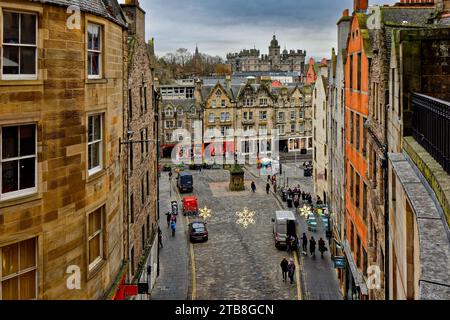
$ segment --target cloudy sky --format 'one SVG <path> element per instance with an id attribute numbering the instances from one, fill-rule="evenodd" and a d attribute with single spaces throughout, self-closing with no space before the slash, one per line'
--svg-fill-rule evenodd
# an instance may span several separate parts
<path id="1" fill-rule="evenodd" d="M 267 53 L 270 40 L 275 32 L 282 48 L 307 50 L 307 55 L 317 58 L 330 56 L 331 47 L 336 46 L 336 23 L 345 8 L 353 9 L 353 0 L 140 0 L 141 6 L 146 10 L 147 32 L 147 37 L 154 37 L 156 54 L 163 55 L 168 52 L 172 52 L 181 47 L 194 51 L 197 42 L 201 52 L 224 57 L 229 52 L 236 52 L 242 49 L 256 47 L 263 53 Z M 393 4 L 396 0 L 370 0 L 369 4 Z"/>

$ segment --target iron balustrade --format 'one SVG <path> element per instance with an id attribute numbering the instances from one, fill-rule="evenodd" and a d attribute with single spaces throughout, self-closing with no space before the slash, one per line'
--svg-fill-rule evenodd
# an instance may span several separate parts
<path id="1" fill-rule="evenodd" d="M 417 142 L 421 144 L 439 164 L 443 167 L 446 172 L 450 174 L 450 102 L 445 101 L 421 94 L 413 93 L 412 95 L 413 119 L 413 136 Z"/>

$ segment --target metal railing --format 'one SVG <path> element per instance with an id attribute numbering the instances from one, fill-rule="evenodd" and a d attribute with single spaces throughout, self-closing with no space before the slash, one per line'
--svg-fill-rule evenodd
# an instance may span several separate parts
<path id="1" fill-rule="evenodd" d="M 439 164 L 443 167 L 446 172 L 450 174 L 450 102 L 438 99 L 428 96 L 416 93 L 412 93 L 413 120 L 413 136 L 417 142 L 421 144 Z"/>

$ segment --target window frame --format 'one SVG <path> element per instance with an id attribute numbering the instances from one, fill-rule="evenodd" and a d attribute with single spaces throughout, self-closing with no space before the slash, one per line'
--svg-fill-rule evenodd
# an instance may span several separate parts
<path id="1" fill-rule="evenodd" d="M 38 179 L 39 181 L 38 172 L 38 129 L 36 123 L 25 123 L 21 124 L 0 125 L 0 202 L 14 199 L 26 196 L 35 195 L 38 191 Z M 7 159 L 7 161 L 3 161 L 3 142 L 2 129 L 5 127 L 18 127 L 27 126 L 30 125 L 34 125 L 35 129 L 35 154 L 32 156 L 27 156 L 21 157 L 20 155 L 16 157 Z M 19 161 L 23 159 L 30 159 L 35 158 L 35 185 L 33 188 L 29 188 L 15 191 L 4 194 L 2 191 L 3 187 L 2 179 L 3 179 L 2 173 L 3 164 L 4 162 Z M 19 137 L 18 146 L 20 151 L 20 135 Z M 20 173 L 19 171 L 18 179 L 20 180 Z"/>
<path id="2" fill-rule="evenodd" d="M 105 251 L 104 244 L 106 227 L 105 226 L 105 210 L 106 206 L 104 204 L 93 210 L 89 212 L 86 217 L 87 221 L 86 220 L 87 232 L 87 256 L 88 272 L 91 272 L 97 268 L 102 262 L 105 258 Z M 100 215 L 101 219 L 101 229 L 94 232 L 92 236 L 89 233 L 89 216 L 99 210 L 101 211 Z M 100 244 L 99 249 L 100 255 L 90 263 L 90 241 L 96 237 L 100 234 Z"/>
<path id="3" fill-rule="evenodd" d="M 87 79 L 90 80 L 95 80 L 102 79 L 104 74 L 103 69 L 103 59 L 104 53 L 103 55 L 104 47 L 103 49 L 104 40 L 103 42 L 104 34 L 104 25 L 100 24 L 100 23 L 88 20 L 86 26 L 86 67 Z M 89 27 L 90 25 L 94 25 L 99 27 L 100 31 L 99 50 L 97 50 L 89 49 Z M 89 52 L 99 53 L 99 68 L 98 66 L 99 74 L 97 75 L 90 75 L 89 72 L 89 68 L 88 64 L 89 60 Z"/>
<path id="4" fill-rule="evenodd" d="M 88 176 L 90 177 L 104 170 L 104 153 L 103 155 L 104 149 L 104 117 L 105 113 L 99 112 L 100 113 L 96 113 L 88 114 L 87 121 L 87 140 L 86 144 L 87 152 L 87 166 Z M 89 120 L 91 117 L 95 117 L 96 116 L 100 116 L 100 129 L 101 139 L 99 140 L 95 140 L 91 142 L 89 142 Z M 100 143 L 99 161 L 99 165 L 90 169 L 89 168 L 90 163 L 89 162 L 89 146 L 98 143 Z"/>
<path id="5" fill-rule="evenodd" d="M 18 264 L 20 269 L 20 243 L 28 241 L 34 239 L 35 241 L 35 266 L 27 268 L 23 270 L 20 270 L 17 272 L 4 277 L 2 275 L 3 271 L 2 269 L 3 267 L 1 262 L 0 264 L 0 301 L 4 300 L 3 299 L 2 290 L 2 282 L 7 281 L 11 279 L 18 278 L 19 284 L 20 289 L 20 277 L 25 274 L 35 271 L 35 299 L 30 300 L 38 300 L 39 294 L 39 267 L 38 269 L 39 262 L 38 247 L 39 243 L 39 239 L 36 235 L 36 237 L 27 238 L 20 241 L 0 246 L 0 259 L 2 256 L 2 249 L 9 246 L 17 244 L 19 246 L 18 259 Z M 20 291 L 19 293 L 19 300 L 20 298 Z"/>
<path id="6" fill-rule="evenodd" d="M 5 12 L 9 12 L 13 13 L 34 15 L 36 17 L 35 34 L 35 38 L 36 42 L 35 45 L 23 44 L 4 44 L 4 32 L 3 23 L 0 27 L 1 29 L 0 36 L 1 41 L 0 44 L 1 49 L 0 52 L 0 79 L 9 81 L 14 80 L 38 80 L 38 54 L 39 32 L 39 15 L 37 12 L 22 10 L 18 10 L 0 7 L 1 13 L 2 18 Z M 12 47 L 28 47 L 35 48 L 35 74 L 29 74 L 25 75 L 17 74 L 18 75 L 4 74 L 3 71 L 3 59 L 4 45 Z M 21 34 L 21 25 L 19 22 L 19 39 Z M 20 73 L 20 66 L 19 71 Z M 20 53 L 19 56 L 20 59 Z"/>

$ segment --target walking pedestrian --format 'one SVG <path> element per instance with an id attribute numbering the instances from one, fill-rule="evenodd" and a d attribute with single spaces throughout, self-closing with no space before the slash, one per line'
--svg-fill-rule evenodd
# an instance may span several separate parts
<path id="1" fill-rule="evenodd" d="M 172 215 L 171 218 L 171 223 L 173 220 L 176 224 L 177 223 L 177 219 L 176 215 Z"/>
<path id="2" fill-rule="evenodd" d="M 269 194 L 270 192 L 270 185 L 268 182 L 266 185 L 266 193 Z"/>
<path id="3" fill-rule="evenodd" d="M 303 232 L 302 241 L 302 246 L 303 254 L 306 255 L 307 253 L 308 239 L 305 232 L 304 234 Z"/>
<path id="4" fill-rule="evenodd" d="M 282 268 L 283 281 L 285 282 L 287 281 L 288 267 L 289 263 L 286 257 L 284 257 L 281 262 L 280 264 L 281 270 Z"/>
<path id="5" fill-rule="evenodd" d="M 171 223 L 170 227 L 171 225 L 172 234 L 173 238 L 175 236 L 176 228 L 176 221 L 172 220 Z"/>
<path id="6" fill-rule="evenodd" d="M 321 258 L 324 258 L 324 252 L 326 252 L 328 250 L 325 245 L 325 242 L 321 237 L 319 241 L 318 240 L 319 251 L 321 254 Z"/>
<path id="7" fill-rule="evenodd" d="M 316 242 L 313 236 L 312 236 L 309 242 L 310 248 L 310 253 L 312 257 L 315 257 L 316 246 Z"/>
<path id="8" fill-rule="evenodd" d="M 252 192 L 255 193 L 256 191 L 256 185 L 254 181 L 252 181 L 251 186 Z"/>
<path id="9" fill-rule="evenodd" d="M 160 248 L 163 248 L 162 236 L 162 232 L 160 228 L 158 226 L 158 243 Z"/>
<path id="10" fill-rule="evenodd" d="M 171 217 L 172 217 L 171 212 L 167 212 L 166 214 L 167 218 L 167 225 L 168 229 L 170 227 Z"/>
<path id="11" fill-rule="evenodd" d="M 267 180 L 267 182 L 270 182 L 271 181 L 271 177 L 272 176 L 268 175 Z"/>
<path id="12" fill-rule="evenodd" d="M 293 260 L 292 257 L 289 261 L 288 268 L 288 273 L 290 280 L 290 284 L 293 284 L 294 282 L 295 269 L 295 265 Z"/>

